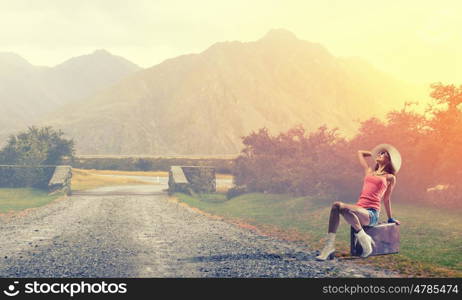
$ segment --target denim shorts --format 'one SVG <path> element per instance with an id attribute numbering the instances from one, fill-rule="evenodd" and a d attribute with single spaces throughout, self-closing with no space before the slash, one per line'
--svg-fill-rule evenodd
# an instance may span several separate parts
<path id="1" fill-rule="evenodd" d="M 369 213 L 370 218 L 370 222 L 368 226 L 374 226 L 378 223 L 379 217 L 379 212 L 376 210 L 372 208 L 367 208 L 367 209 Z"/>

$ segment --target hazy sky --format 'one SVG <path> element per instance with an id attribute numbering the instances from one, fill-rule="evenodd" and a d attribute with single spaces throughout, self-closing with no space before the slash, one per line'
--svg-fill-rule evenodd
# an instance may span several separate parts
<path id="1" fill-rule="evenodd" d="M 89 53 L 101 48 L 122 56 L 144 67 L 152 66 L 168 58 L 192 52 L 201 52 L 215 42 L 232 40 L 251 41 L 259 39 L 271 28 L 285 28 L 293 32 L 298 38 L 323 44 L 334 56 L 359 56 L 400 79 L 423 83 L 438 81 L 462 85 L 462 1 L 440 0 L 436 1 L 354 0 L 333 1 L 285 0 L 278 1 L 264 0 L 245 1 L 241 0 L 222 1 L 218 0 L 169 1 L 119 0 L 0 0 L 0 51 L 15 52 L 34 64 L 53 66 L 71 57 Z"/>

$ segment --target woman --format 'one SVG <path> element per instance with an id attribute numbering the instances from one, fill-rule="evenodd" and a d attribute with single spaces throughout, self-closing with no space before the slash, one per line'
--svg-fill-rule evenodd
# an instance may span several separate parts
<path id="1" fill-rule="evenodd" d="M 355 231 L 355 235 L 363 250 L 362 257 L 368 257 L 372 252 L 372 248 L 375 243 L 369 235 L 365 233 L 362 226 L 373 226 L 377 224 L 379 218 L 380 206 L 382 198 L 389 218 L 387 222 L 392 223 L 401 224 L 398 220 L 392 218 L 391 203 L 390 197 L 396 183 L 396 174 L 401 166 L 401 157 L 397 149 L 388 144 L 380 144 L 371 151 L 358 151 L 359 162 L 364 169 L 364 183 L 360 197 L 355 205 L 341 202 L 334 202 L 331 209 L 327 237 L 327 243 L 315 259 L 323 261 L 334 257 L 335 249 L 334 245 L 336 232 L 337 231 L 340 219 L 339 215 L 343 216 L 347 223 L 351 225 Z M 374 169 L 369 166 L 364 157 L 369 157 L 375 158 L 376 163 Z"/>

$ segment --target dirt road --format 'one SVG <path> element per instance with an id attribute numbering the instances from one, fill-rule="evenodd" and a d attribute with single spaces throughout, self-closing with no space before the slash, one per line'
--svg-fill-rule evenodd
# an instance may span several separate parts
<path id="1" fill-rule="evenodd" d="M 26 215 L 8 219 L 0 217 L 0 277 L 7 277 L 338 277 L 388 277 L 397 275 L 386 271 L 377 271 L 370 267 L 358 266 L 350 262 L 339 261 L 317 262 L 314 258 L 315 254 L 303 245 L 282 241 L 260 235 L 248 230 L 216 219 L 212 219 L 170 200 L 162 190 L 166 188 L 165 184 L 123 186 L 93 189 L 86 194 L 78 194 L 33 210 Z"/>

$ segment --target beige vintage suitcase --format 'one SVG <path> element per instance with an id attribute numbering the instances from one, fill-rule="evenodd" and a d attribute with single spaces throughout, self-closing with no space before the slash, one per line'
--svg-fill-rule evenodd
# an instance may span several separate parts
<path id="1" fill-rule="evenodd" d="M 371 236 L 375 242 L 375 246 L 373 247 L 373 251 L 369 256 L 380 255 L 398 253 L 400 244 L 400 237 L 399 226 L 394 223 L 381 223 L 371 227 L 369 226 L 363 226 L 363 228 L 367 234 Z M 355 246 L 355 239 L 354 230 L 351 226 L 351 242 L 350 247 L 352 256 L 360 256 L 362 252 L 362 247 L 358 241 Z"/>

